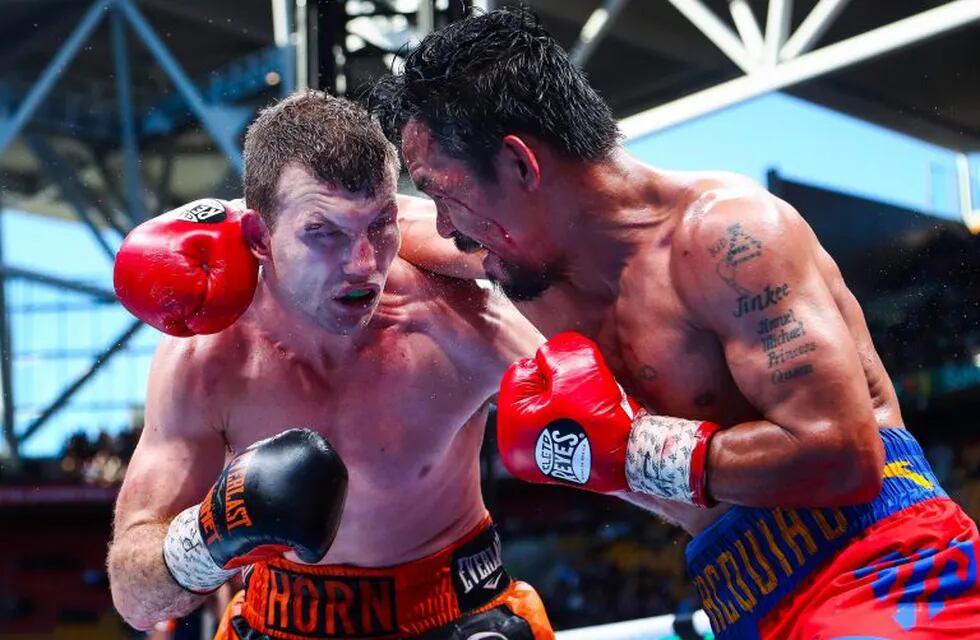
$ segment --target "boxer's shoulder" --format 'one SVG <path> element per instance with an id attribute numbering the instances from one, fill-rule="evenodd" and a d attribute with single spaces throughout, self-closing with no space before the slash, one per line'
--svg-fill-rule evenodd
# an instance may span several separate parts
<path id="1" fill-rule="evenodd" d="M 164 335 L 159 342 L 154 358 L 162 364 L 168 364 L 176 369 L 190 368 L 201 369 L 219 368 L 227 365 L 229 361 L 235 358 L 236 345 L 241 346 L 244 336 L 242 331 L 235 326 L 216 334 L 176 337 Z"/>
<path id="2" fill-rule="evenodd" d="M 715 264 L 720 257 L 725 257 L 728 251 L 735 251 L 741 248 L 740 238 L 779 235 L 803 220 L 794 209 L 753 180 L 739 174 L 711 173 L 703 174 L 688 184 L 677 204 L 679 220 L 671 239 L 671 252 L 673 257 Z"/>
<path id="3" fill-rule="evenodd" d="M 175 398 L 187 408 L 199 406 L 217 407 L 225 393 L 237 383 L 243 353 L 248 353 L 249 349 L 244 349 L 242 332 L 236 329 L 228 329 L 218 334 L 181 337 L 163 336 L 154 354 L 150 372 L 150 393 L 161 390 L 171 399 L 167 404 L 172 404 Z"/>
<path id="4" fill-rule="evenodd" d="M 757 181 L 746 175 L 730 171 L 715 170 L 717 171 L 660 171 L 661 175 L 669 180 L 677 189 L 688 193 L 692 199 L 696 199 L 699 195 L 714 191 L 732 189 L 764 189 Z"/>
<path id="5" fill-rule="evenodd" d="M 683 308 L 693 325 L 700 328 L 726 326 L 731 314 L 723 313 L 717 302 L 735 293 L 737 297 L 757 295 L 761 291 L 780 291 L 780 282 L 773 282 L 774 275 L 804 269 L 811 252 L 814 237 L 802 217 L 794 208 L 751 180 L 736 177 L 731 180 L 708 178 L 698 181 L 671 235 L 669 255 L 671 287 L 677 292 Z"/>

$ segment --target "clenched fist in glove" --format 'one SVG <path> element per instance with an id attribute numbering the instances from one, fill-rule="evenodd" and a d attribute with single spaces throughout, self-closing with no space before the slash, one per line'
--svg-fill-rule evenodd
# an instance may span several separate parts
<path id="1" fill-rule="evenodd" d="M 204 199 L 193 202 L 144 222 L 130 232 L 117 253 L 114 269 L 114 285 L 118 299 L 136 317 L 170 335 L 181 336 L 216 333 L 230 326 L 250 305 L 257 283 L 258 263 L 245 241 L 240 219 L 246 210 L 241 201 L 230 202 L 214 199 Z"/>
<path id="2" fill-rule="evenodd" d="M 708 443 L 719 425 L 675 418 L 655 419 L 642 411 L 624 392 L 605 363 L 597 346 L 586 337 L 572 332 L 557 335 L 540 347 L 534 359 L 524 359 L 512 365 L 503 377 L 498 400 L 498 444 L 504 464 L 517 477 L 530 482 L 570 484 L 604 494 L 630 490 L 700 506 L 711 505 L 705 484 Z"/>
<path id="3" fill-rule="evenodd" d="M 323 437 L 308 429 L 291 429 L 273 437 L 255 443 L 228 464 L 202 502 L 183 511 L 172 520 L 164 544 L 164 560 L 176 582 L 189 591 L 208 592 L 223 584 L 239 567 L 293 550 L 301 561 L 312 564 L 321 560 L 334 540 L 346 499 L 348 478 L 346 467 L 337 453 Z"/>

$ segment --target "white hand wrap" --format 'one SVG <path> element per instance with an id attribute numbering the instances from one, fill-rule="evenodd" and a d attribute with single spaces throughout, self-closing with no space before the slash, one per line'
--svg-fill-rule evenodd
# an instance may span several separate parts
<path id="1" fill-rule="evenodd" d="M 198 521 L 199 504 L 188 508 L 176 516 L 171 522 L 163 547 L 165 564 L 176 582 L 182 587 L 190 591 L 200 593 L 209 593 L 225 583 L 229 578 L 237 573 L 237 569 L 222 569 L 212 558 L 202 537 Z"/>
<path id="2" fill-rule="evenodd" d="M 711 506 L 712 502 L 707 494 L 706 475 L 707 448 L 711 437 L 719 427 L 712 423 L 641 413 L 633 422 L 627 449 L 626 476 L 631 490 L 657 497 L 681 502 L 701 507 Z"/>

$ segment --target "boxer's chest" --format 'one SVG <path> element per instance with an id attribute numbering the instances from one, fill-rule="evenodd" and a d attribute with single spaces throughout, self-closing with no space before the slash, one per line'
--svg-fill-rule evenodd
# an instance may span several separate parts
<path id="1" fill-rule="evenodd" d="M 610 312 L 598 334 L 598 341 L 610 367 L 629 394 L 657 413 L 693 419 L 710 420 L 725 424 L 757 418 L 758 414 L 741 393 L 732 378 L 720 343 L 716 335 L 692 325 L 663 268 L 648 271 L 640 286 L 626 287 L 625 294 Z"/>
<path id="2" fill-rule="evenodd" d="M 419 334 L 403 335 L 392 332 L 361 352 L 349 366 L 318 370 L 295 358 L 271 357 L 261 364 L 238 395 L 239 401 L 230 405 L 228 422 L 232 447 L 238 452 L 252 442 L 293 426 L 309 427 L 324 435 L 338 451 L 349 467 L 378 484 L 394 483 L 435 463 L 435 459 L 445 451 L 457 433 L 480 408 L 486 398 L 460 381 L 452 362 L 426 336 Z"/>

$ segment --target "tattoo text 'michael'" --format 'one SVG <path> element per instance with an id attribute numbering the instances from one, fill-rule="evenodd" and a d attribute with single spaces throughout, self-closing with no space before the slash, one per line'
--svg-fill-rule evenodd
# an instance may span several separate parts
<path id="1" fill-rule="evenodd" d="M 797 319 L 792 309 L 784 313 L 759 321 L 757 330 L 763 349 L 768 357 L 767 368 L 774 369 L 817 350 L 816 342 L 797 342 L 806 336 L 806 329 L 802 321 Z M 811 374 L 814 366 L 806 362 L 788 369 L 775 369 L 770 375 L 772 383 L 776 384 Z"/>

